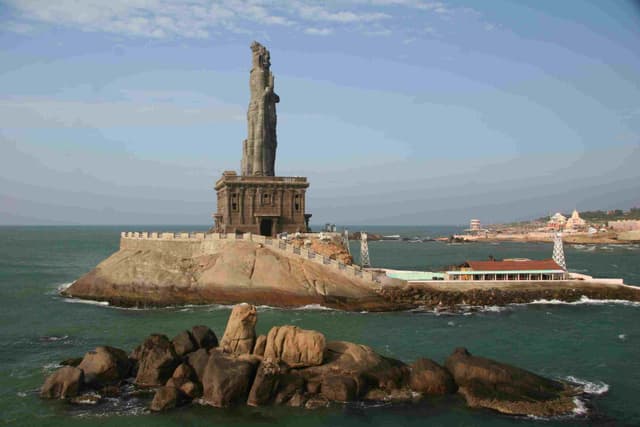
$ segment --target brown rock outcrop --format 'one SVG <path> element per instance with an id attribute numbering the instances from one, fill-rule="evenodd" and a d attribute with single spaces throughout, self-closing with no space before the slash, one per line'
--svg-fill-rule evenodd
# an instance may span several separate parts
<path id="1" fill-rule="evenodd" d="M 325 342 L 324 336 L 318 332 L 304 330 L 291 326 L 274 327 L 263 341 L 266 348 L 263 356 L 256 354 L 260 352 L 247 330 L 254 328 L 256 321 L 255 308 L 246 304 L 233 308 L 221 348 L 201 348 L 178 357 L 170 340 L 164 335 L 151 335 L 131 353 L 131 358 L 138 366 L 135 385 L 141 387 L 158 386 L 150 409 L 154 411 L 167 410 L 200 397 L 199 402 L 218 407 L 226 407 L 236 404 L 255 406 L 271 404 L 310 408 L 324 407 L 331 402 L 348 402 L 362 399 L 409 403 L 428 395 L 451 393 L 458 389 L 470 407 L 490 408 L 503 413 L 552 416 L 570 413 L 575 408 L 574 397 L 578 392 L 573 385 L 544 378 L 522 369 L 481 357 L 473 356 L 464 348 L 457 349 L 446 359 L 446 368 L 429 359 L 419 359 L 409 367 L 402 362 L 382 356 L 369 347 L 343 341 Z M 83 369 L 65 366 L 47 378 L 41 390 L 42 398 L 75 398 L 77 402 L 97 402 L 104 396 L 118 396 L 125 385 L 118 383 L 125 373 L 126 353 L 109 347 L 99 347 L 95 351 L 89 352 L 80 365 L 86 369 L 93 380 L 85 381 Z M 76 398 L 84 384 L 87 393 Z M 116 381 L 117 385 L 103 386 L 107 381 Z"/>
<path id="2" fill-rule="evenodd" d="M 316 331 L 301 329 L 295 326 L 286 325 L 272 328 L 267 336 L 264 353 L 264 359 L 281 360 L 290 367 L 295 368 L 314 366 L 322 364 L 326 343 L 324 335 Z"/>
<path id="3" fill-rule="evenodd" d="M 221 350 L 226 353 L 230 353 L 236 355 L 252 353 L 256 338 L 255 327 L 257 320 L 256 310 L 254 306 L 247 304 L 239 304 L 233 307 L 222 339 L 220 343 Z"/>
<path id="4" fill-rule="evenodd" d="M 171 409 L 176 407 L 178 403 L 180 397 L 179 392 L 175 387 L 167 386 L 163 386 L 158 389 L 155 394 L 150 407 L 150 411 L 163 411 Z"/>
<path id="5" fill-rule="evenodd" d="M 197 347 L 192 336 L 190 332 L 185 330 L 180 333 L 174 337 L 171 341 L 177 356 L 181 357 L 185 355 L 194 351 Z"/>
<path id="6" fill-rule="evenodd" d="M 164 335 L 156 334 L 152 334 L 138 347 L 134 351 L 130 357 L 137 362 L 137 372 L 135 380 L 136 385 L 146 387 L 164 385 L 168 378 L 171 376 L 179 362 L 171 341 Z"/>
<path id="7" fill-rule="evenodd" d="M 94 350 L 87 352 L 78 366 L 84 373 L 84 379 L 85 383 L 96 386 L 112 384 L 124 379 L 129 375 L 130 369 L 130 363 L 127 354 L 122 350 L 107 346 L 99 346 Z"/>
<path id="8" fill-rule="evenodd" d="M 255 346 L 254 344 L 253 354 L 259 356 L 263 356 L 265 351 L 267 337 L 264 335 L 259 335 L 256 339 Z"/>
<path id="9" fill-rule="evenodd" d="M 553 416 L 569 413 L 576 407 L 573 398 L 577 391 L 569 385 L 542 377 L 525 370 L 489 359 L 471 355 L 465 348 L 458 348 L 446 361 L 446 365 L 459 387 L 459 391 L 465 398 L 469 407 L 484 407 L 508 414 L 520 415 Z"/>
<path id="10" fill-rule="evenodd" d="M 289 255 L 268 247 L 262 247 L 252 242 L 231 240 L 219 242 L 219 247 L 209 253 L 202 253 L 200 246 L 194 248 L 195 243 L 172 241 L 137 241 L 123 247 L 61 293 L 67 297 L 83 298 L 107 302 L 116 306 L 164 306 L 180 304 L 236 304 L 240 302 L 283 307 L 298 307 L 311 304 L 317 304 L 338 309 L 378 311 L 399 309 L 377 293 L 375 284 L 293 254 Z"/>
<path id="11" fill-rule="evenodd" d="M 278 363 L 268 359 L 262 361 L 258 367 L 254 381 L 249 393 L 247 404 L 250 406 L 259 406 L 271 403 L 280 384 L 280 378 L 283 370 Z"/>
<path id="12" fill-rule="evenodd" d="M 202 377 L 203 378 L 209 357 L 209 352 L 205 349 L 199 349 L 194 352 L 187 355 L 187 361 L 188 365 L 192 368 L 196 376 L 201 382 Z"/>
<path id="13" fill-rule="evenodd" d="M 453 393 L 457 390 L 457 386 L 453 379 L 452 375 L 444 368 L 432 360 L 424 358 L 420 358 L 411 365 L 411 372 L 409 384 L 412 390 L 429 395 L 437 395 Z"/>
<path id="14" fill-rule="evenodd" d="M 227 407 L 235 403 L 246 402 L 254 378 L 257 362 L 228 355 L 216 350 L 212 350 L 202 379 L 203 389 L 203 401 L 208 404 L 215 407 Z"/>
<path id="15" fill-rule="evenodd" d="M 42 398 L 53 399 L 65 399 L 77 396 L 79 391 L 82 387 L 84 374 L 82 370 L 71 366 L 64 366 L 53 373 L 46 379 L 40 391 L 40 395 Z"/>
<path id="16" fill-rule="evenodd" d="M 386 390 L 392 390 L 403 386 L 408 376 L 408 367 L 402 362 L 384 357 L 373 351 L 370 347 L 342 341 L 327 342 L 324 361 L 322 365 L 297 370 L 296 372 L 309 382 L 314 383 L 324 384 L 325 379 L 335 376 L 348 377 L 353 379 L 357 385 L 356 396 L 361 397 L 370 389 L 375 388 Z"/>
<path id="17" fill-rule="evenodd" d="M 218 341 L 217 337 L 213 331 L 208 327 L 204 325 L 199 325 L 192 327 L 191 335 L 195 343 L 196 348 L 201 348 L 208 349 L 213 348 L 218 346 Z"/>

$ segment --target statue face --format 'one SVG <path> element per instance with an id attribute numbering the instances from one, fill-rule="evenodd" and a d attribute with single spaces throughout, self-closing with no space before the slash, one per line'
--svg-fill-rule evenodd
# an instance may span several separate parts
<path id="1" fill-rule="evenodd" d="M 270 68 L 270 54 L 268 50 L 263 46 L 256 42 L 254 42 L 251 47 L 253 54 L 253 65 L 263 68 Z"/>

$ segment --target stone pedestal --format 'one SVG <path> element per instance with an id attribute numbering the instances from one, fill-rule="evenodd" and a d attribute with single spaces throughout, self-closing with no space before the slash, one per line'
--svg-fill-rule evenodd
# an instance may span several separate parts
<path id="1" fill-rule="evenodd" d="M 217 212 L 214 216 L 215 222 L 215 229 L 220 232 L 233 233 L 250 233 L 272 236 L 282 232 L 305 232 L 309 229 L 308 222 L 311 214 L 305 214 L 305 203 L 306 189 L 310 186 L 305 177 L 238 176 L 235 172 L 225 172 L 217 182 L 215 187 L 218 201 Z"/>

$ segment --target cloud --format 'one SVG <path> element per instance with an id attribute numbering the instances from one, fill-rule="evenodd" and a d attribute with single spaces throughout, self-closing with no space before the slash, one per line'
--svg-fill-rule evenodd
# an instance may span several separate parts
<path id="1" fill-rule="evenodd" d="M 329 35 L 333 33 L 333 30 L 329 28 L 323 28 L 309 27 L 311 28 L 306 28 L 304 31 L 305 33 L 310 35 L 325 36 Z"/>
<path id="2" fill-rule="evenodd" d="M 371 22 L 391 18 L 391 16 L 385 13 L 375 12 L 371 13 L 365 12 L 339 11 L 331 11 L 320 6 L 313 6 L 299 3 L 297 6 L 297 11 L 300 17 L 308 20 L 344 23 Z"/>
<path id="3" fill-rule="evenodd" d="M 164 0 L 84 0 L 80 2 L 69 0 L 10 0 L 8 2 L 19 17 L 28 21 L 64 26 L 79 29 L 83 31 L 115 33 L 130 36 L 153 38 L 181 37 L 186 38 L 208 38 L 211 29 L 220 28 L 239 33 L 244 30 L 240 24 L 257 23 L 264 25 L 290 26 L 293 22 L 281 15 L 274 14 L 258 0 L 225 0 L 220 3 L 207 0 L 194 0 L 187 3 Z"/>
<path id="4" fill-rule="evenodd" d="M 125 99 L 119 101 L 81 100 L 59 100 L 52 98 L 15 97 L 0 99 L 0 128 L 104 128 L 124 126 L 185 126 L 210 123 L 238 121 L 244 120 L 244 106 L 223 104 L 215 99 L 198 94 L 171 92 L 124 92 Z"/>
<path id="5" fill-rule="evenodd" d="M 222 32 L 237 34 L 264 34 L 266 29 L 274 27 L 286 28 L 312 35 L 327 35 L 342 29 L 354 29 L 364 35 L 388 35 L 406 27 L 407 8 L 422 12 L 435 14 L 444 19 L 450 19 L 456 11 L 465 11 L 470 8 L 453 8 L 440 1 L 406 0 L 345 0 L 341 2 L 318 2 L 314 0 L 280 0 L 276 2 L 268 0 L 192 0 L 186 1 L 164 0 L 5 0 L 8 7 L 5 22 L 0 17 L 0 27 L 6 31 L 21 33 L 32 31 L 38 25 L 58 26 L 89 32 L 102 32 L 134 37 L 157 39 L 183 38 L 190 39 L 207 39 Z M 377 23 L 387 21 L 394 25 L 386 25 L 384 30 L 371 30 L 366 24 Z"/>

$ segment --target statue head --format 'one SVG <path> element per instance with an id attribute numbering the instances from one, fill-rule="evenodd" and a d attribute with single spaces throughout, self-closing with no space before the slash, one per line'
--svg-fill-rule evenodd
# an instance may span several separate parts
<path id="1" fill-rule="evenodd" d="M 270 54 L 268 50 L 262 45 L 259 42 L 255 41 L 251 44 L 251 48 L 253 55 L 253 67 L 259 67 L 267 70 L 270 66 Z"/>

